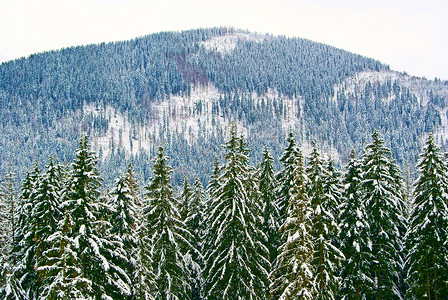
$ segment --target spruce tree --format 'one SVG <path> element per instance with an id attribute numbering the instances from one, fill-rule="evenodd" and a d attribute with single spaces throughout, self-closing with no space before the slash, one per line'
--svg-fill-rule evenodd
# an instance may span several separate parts
<path id="1" fill-rule="evenodd" d="M 49 164 L 46 168 L 38 187 L 34 206 L 32 209 L 32 216 L 31 220 L 35 229 L 36 257 L 35 267 L 42 266 L 45 262 L 43 255 L 44 252 L 51 247 L 52 242 L 48 240 L 49 236 L 55 233 L 58 227 L 59 222 L 64 218 L 60 209 L 62 201 L 62 192 L 63 186 L 58 177 L 58 166 L 55 166 L 51 158 Z"/>
<path id="2" fill-rule="evenodd" d="M 403 236 L 401 236 L 400 229 L 404 223 L 401 191 L 397 189 L 398 174 L 391 173 L 391 170 L 395 170 L 399 167 L 392 166 L 391 153 L 389 148 L 385 147 L 384 140 L 380 138 L 379 134 L 376 130 L 372 136 L 373 140 L 372 143 L 366 146 L 362 161 L 362 168 L 363 172 L 361 185 L 362 193 L 361 201 L 365 204 L 367 218 L 371 235 L 372 247 L 372 254 L 371 269 L 374 275 L 375 284 L 373 294 L 378 300 L 384 298 L 391 299 L 400 298 L 399 281 L 401 254 Z"/>
<path id="3" fill-rule="evenodd" d="M 417 165 L 420 175 L 414 185 L 414 201 L 409 222 L 410 227 L 406 237 L 408 274 L 407 281 L 409 288 L 408 294 L 409 298 L 413 295 L 418 299 L 444 299 L 448 294 L 448 283 L 447 279 L 448 267 L 448 169 L 440 152 L 440 148 L 435 143 L 434 138 L 431 133 L 427 139 Z"/>
<path id="4" fill-rule="evenodd" d="M 293 133 L 291 131 L 287 139 L 288 145 L 285 149 L 281 158 L 280 159 L 283 165 L 283 167 L 276 176 L 279 183 L 277 207 L 279 208 L 279 212 L 280 216 L 279 220 L 279 224 L 283 223 L 286 217 L 286 212 L 289 201 L 289 192 L 291 188 L 291 183 L 293 179 L 292 175 L 293 171 L 296 167 L 298 155 L 298 151 Z"/>
<path id="5" fill-rule="evenodd" d="M 293 176 L 289 193 L 289 201 L 286 212 L 286 218 L 284 222 L 280 227 L 281 237 L 283 243 L 278 250 L 279 254 L 275 262 L 271 276 L 274 280 L 271 286 L 271 298 L 275 295 L 279 295 L 279 299 L 314 299 L 317 292 L 314 279 L 316 269 L 313 265 L 314 246 L 313 239 L 313 223 L 312 225 L 313 211 L 311 205 L 311 201 L 308 195 L 308 186 L 310 183 L 305 171 L 304 161 L 300 150 L 297 154 L 296 166 L 291 175 Z"/>
<path id="6" fill-rule="evenodd" d="M 196 178 L 186 209 L 186 213 L 184 221 L 188 229 L 192 234 L 190 243 L 196 251 L 187 251 L 185 258 L 186 265 L 189 275 L 189 279 L 191 290 L 189 298 L 192 299 L 202 299 L 202 284 L 203 286 L 202 270 L 204 266 L 204 261 L 202 253 L 202 238 L 204 234 L 204 208 L 205 194 L 200 180 Z"/>
<path id="7" fill-rule="evenodd" d="M 328 173 L 321 158 L 316 146 L 313 141 L 313 150 L 309 157 L 309 162 L 307 168 L 307 174 L 310 181 L 308 194 L 310 198 L 313 212 L 313 236 L 314 250 L 313 265 L 316 271 L 315 276 L 315 280 L 318 293 L 315 299 L 335 299 L 339 285 L 338 268 L 343 257 L 342 253 L 335 245 L 336 241 L 335 237 L 338 232 L 338 226 L 337 219 L 334 214 L 337 210 L 339 199 L 340 197 L 337 180 L 332 178 L 333 174 Z"/>
<path id="8" fill-rule="evenodd" d="M 120 176 L 115 182 L 115 186 L 110 193 L 112 197 L 111 202 L 112 209 L 110 222 L 112 226 L 110 231 L 111 239 L 117 240 L 120 244 L 124 253 L 124 257 L 113 257 L 114 263 L 120 266 L 131 279 L 135 271 L 137 261 L 136 254 L 138 250 L 138 239 L 137 226 L 138 222 L 139 204 L 135 198 L 129 186 L 129 178 L 128 173 Z M 135 293 L 133 288 L 134 284 L 130 284 L 131 292 L 129 298 L 133 297 Z"/>
<path id="9" fill-rule="evenodd" d="M 7 250 L 8 244 L 8 230 L 7 232 L 8 224 L 8 209 L 5 195 L 0 188 L 0 296 L 2 296 L 3 288 L 5 286 L 7 273 L 7 260 L 8 254 Z"/>
<path id="10" fill-rule="evenodd" d="M 221 175 L 216 179 L 209 203 L 209 212 L 207 222 L 206 245 L 207 249 L 204 275 L 206 279 L 205 288 L 205 297 L 212 299 L 265 299 L 268 281 L 268 274 L 265 266 L 269 264 L 268 249 L 262 244 L 262 232 L 257 228 L 256 201 L 250 197 L 253 193 L 254 182 L 247 161 L 248 150 L 245 146 L 245 142 L 236 136 L 236 127 L 232 125 L 229 139 L 224 146 L 226 150 L 224 166 L 218 169 L 222 170 Z"/>
<path id="11" fill-rule="evenodd" d="M 361 201 L 361 164 L 355 157 L 354 151 L 352 150 L 343 181 L 344 189 L 342 194 L 342 198 L 340 220 L 341 225 L 340 238 L 340 248 L 346 258 L 342 265 L 341 274 L 342 279 L 341 294 L 347 299 L 366 299 L 367 295 L 373 290 L 375 280 L 371 275 L 370 262 L 373 261 L 372 244 L 370 237 L 369 225 L 367 218 L 365 203 Z"/>
<path id="12" fill-rule="evenodd" d="M 65 213 L 69 213 L 74 223 L 71 233 L 69 237 L 75 240 L 76 248 L 75 250 L 80 263 L 81 275 L 84 278 L 92 282 L 93 297 L 112 297 L 118 295 L 128 296 L 130 294 L 129 279 L 122 269 L 111 261 L 110 258 L 122 255 L 122 249 L 119 242 L 110 239 L 108 232 L 111 226 L 101 208 L 105 206 L 100 204 L 99 200 L 101 180 L 97 166 L 97 160 L 93 152 L 90 151 L 87 135 L 80 139 L 80 146 L 76 153 L 75 159 L 73 163 L 69 178 L 70 183 L 64 194 L 62 206 Z"/>
<path id="13" fill-rule="evenodd" d="M 190 185 L 187 178 L 185 178 L 183 183 L 182 190 L 182 194 L 180 195 L 179 204 L 180 207 L 179 212 L 180 212 L 181 220 L 185 220 L 187 216 L 188 212 L 188 207 L 191 200 L 192 192 Z"/>
<path id="14" fill-rule="evenodd" d="M 278 255 L 277 249 L 280 245 L 280 241 L 279 224 L 280 213 L 277 204 L 277 199 L 276 190 L 278 186 L 273 167 L 273 162 L 274 160 L 266 146 L 263 152 L 263 159 L 260 165 L 257 176 L 258 186 L 262 207 L 262 223 L 261 228 L 266 237 L 265 244 L 268 246 L 270 263 L 271 267 Z"/>
<path id="15" fill-rule="evenodd" d="M 131 256 L 129 262 L 134 271 L 128 275 L 131 277 L 133 291 L 134 295 L 133 294 L 134 299 L 142 300 L 151 299 L 151 292 L 153 292 L 155 285 L 153 281 L 154 277 L 152 270 L 150 252 L 151 244 L 150 237 L 146 236 L 146 223 L 143 217 L 143 201 L 141 197 L 140 190 L 133 165 L 129 163 L 126 175 L 126 184 L 131 198 L 132 198 L 135 205 L 135 222 L 136 246 L 135 251 Z"/>
<path id="16" fill-rule="evenodd" d="M 33 172 L 28 175 L 22 186 L 21 196 L 19 202 L 17 216 L 16 233 L 13 254 L 15 263 L 12 270 L 12 279 L 18 286 L 25 298 L 33 299 L 37 297 L 38 278 L 35 270 L 37 243 L 37 221 L 33 215 L 33 209 L 36 205 L 39 185 L 41 180 L 40 171 L 36 162 Z"/>
<path id="17" fill-rule="evenodd" d="M 191 234 L 187 229 L 184 223 L 180 218 L 179 212 L 177 208 L 177 201 L 174 197 L 174 189 L 171 185 L 171 178 L 172 168 L 168 164 L 168 157 L 164 155 L 164 151 L 163 147 L 159 147 L 158 154 L 154 161 L 153 171 L 154 175 L 146 189 L 144 211 L 144 215 L 146 230 L 146 234 L 151 240 L 147 242 L 150 247 L 151 264 L 154 274 L 155 289 L 153 294 L 156 299 L 186 299 L 189 291 L 188 275 L 181 250 L 193 246 L 187 241 L 191 240 Z"/>
<path id="18" fill-rule="evenodd" d="M 20 283 L 18 278 L 22 275 L 20 273 L 18 277 L 16 272 L 22 270 L 23 266 L 22 264 L 18 265 L 19 258 L 17 253 L 20 249 L 18 246 L 19 227 L 17 224 L 17 216 L 22 207 L 20 198 L 16 197 L 15 193 L 14 182 L 15 174 L 12 170 L 9 164 L 9 171 L 6 175 L 3 185 L 3 195 L 6 208 L 6 213 L 7 217 L 5 230 L 6 240 L 6 244 L 4 249 L 5 253 L 5 256 L 1 271 L 3 284 L 0 291 L 0 296 L 4 299 L 22 299 L 26 296 L 25 292 Z"/>
<path id="19" fill-rule="evenodd" d="M 80 299 L 93 300 L 92 291 L 92 282 L 83 276 L 82 277 L 81 262 L 76 252 L 76 240 L 70 237 L 75 224 L 69 213 L 66 213 L 59 223 L 56 231 L 43 241 L 50 246 L 42 253 L 41 264 L 36 268 L 42 281 L 40 299 L 64 300 L 65 299 Z"/>

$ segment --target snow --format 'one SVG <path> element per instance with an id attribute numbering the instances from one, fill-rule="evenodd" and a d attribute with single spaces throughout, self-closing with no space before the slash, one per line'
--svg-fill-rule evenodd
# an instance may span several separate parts
<path id="1" fill-rule="evenodd" d="M 212 106 L 219 101 L 220 97 L 225 97 L 210 81 L 206 86 L 192 86 L 190 95 L 172 95 L 165 100 L 153 104 L 152 111 L 152 117 L 147 124 L 133 125 L 128 117 L 109 105 L 99 108 L 92 104 L 83 106 L 84 115 L 101 116 L 109 120 L 108 127 L 104 135 L 93 137 L 92 142 L 92 150 L 98 153 L 102 150 L 102 159 L 109 157 L 112 151 L 112 142 L 114 147 L 123 149 L 128 157 L 139 153 L 143 150 L 149 153 L 153 144 L 157 143 L 161 136 L 176 132 L 183 135 L 186 141 L 191 144 L 195 142 L 201 134 L 205 138 L 217 133 L 217 131 L 227 132 L 233 120 L 239 132 L 247 137 L 252 132 L 241 122 L 226 118 L 221 114 L 212 114 Z M 255 92 L 251 95 L 255 104 L 259 104 L 263 101 L 271 106 L 275 100 L 282 99 L 285 109 L 281 122 L 285 134 L 295 128 L 299 128 L 302 121 L 297 117 L 300 106 L 304 106 L 302 97 L 293 98 L 282 95 L 275 89 L 269 89 L 265 94 L 259 95 Z M 329 149 L 333 158 L 338 157 L 336 149 Z M 168 125 L 164 129 L 164 123 Z M 308 146 L 304 145 L 305 151 Z M 199 105 L 202 109 L 198 110 Z"/>
<path id="2" fill-rule="evenodd" d="M 150 151 L 151 140 L 147 133 L 148 128 L 144 126 L 138 126 L 134 129 L 132 124 L 127 116 L 122 114 L 111 106 L 107 105 L 104 108 L 98 109 L 94 104 L 84 105 L 83 110 L 86 115 L 91 114 L 94 116 L 102 116 L 109 120 L 108 128 L 105 135 L 94 137 L 92 141 L 92 150 L 99 154 L 99 149 L 102 149 L 103 155 L 103 159 L 111 155 L 111 143 L 112 141 L 115 147 L 124 149 L 127 155 L 133 154 L 134 155 L 140 153 L 142 148 L 148 152 Z M 130 134 L 135 129 L 140 134 L 134 135 Z M 131 140 L 132 142 L 132 148 L 131 145 Z"/>
<path id="3" fill-rule="evenodd" d="M 214 51 L 219 52 L 223 54 L 230 54 L 235 48 L 239 40 L 240 41 L 250 41 L 261 42 L 268 36 L 259 34 L 249 33 L 238 32 L 234 33 L 228 34 L 213 37 L 210 39 L 201 43 L 201 45 L 205 47 L 208 51 Z"/>
<path id="4" fill-rule="evenodd" d="M 356 250 L 356 252 L 360 253 L 360 246 L 358 242 L 354 241 L 353 244 L 353 245 Z"/>

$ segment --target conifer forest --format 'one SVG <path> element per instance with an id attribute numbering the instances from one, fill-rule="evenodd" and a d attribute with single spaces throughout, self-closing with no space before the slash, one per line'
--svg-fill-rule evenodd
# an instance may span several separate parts
<path id="1" fill-rule="evenodd" d="M 1 200 L 1 299 L 444 299 L 448 293 L 448 164 L 432 134 L 428 136 L 417 164 L 419 174 L 412 186 L 402 178 L 401 173 L 382 137 L 375 131 L 360 158 L 353 152 L 344 170 L 338 170 L 331 158 L 325 160 L 314 143 L 310 155 L 304 156 L 292 133 L 287 137 L 279 171 L 274 171 L 274 159 L 266 146 L 263 150 L 263 156 L 256 166 L 249 163 L 250 149 L 243 135 L 238 135 L 236 126 L 232 126 L 228 138 L 223 146 L 224 156 L 216 158 L 209 182 L 204 186 L 198 178 L 193 183 L 185 179 L 179 192 L 173 187 L 170 160 L 161 146 L 153 160 L 153 175 L 144 186 L 137 180 L 132 163 L 118 175 L 111 190 L 104 191 L 95 153 L 91 151 L 87 135 L 81 138 L 72 163 L 64 166 L 50 157 L 45 168 L 35 167 L 27 173 L 18 196 L 10 190 L 13 172 L 7 174 Z"/>
<path id="2" fill-rule="evenodd" d="M 71 299 L 125 300 L 270 299 L 379 299 L 448 299 L 448 80 L 419 78 L 392 70 L 378 61 L 309 40 L 259 34 L 223 27 L 154 34 L 126 41 L 76 47 L 41 53 L 0 64 L 0 299 L 16 300 Z"/>

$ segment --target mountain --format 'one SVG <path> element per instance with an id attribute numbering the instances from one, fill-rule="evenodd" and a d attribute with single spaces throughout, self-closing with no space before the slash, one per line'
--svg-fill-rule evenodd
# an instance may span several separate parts
<path id="1" fill-rule="evenodd" d="M 101 168 L 106 181 L 115 176 L 117 169 L 122 171 L 129 160 L 133 162 L 140 177 L 145 180 L 151 176 L 150 160 L 155 154 L 159 145 L 164 145 L 174 169 L 174 183 L 180 183 L 184 176 L 191 178 L 198 176 L 205 182 L 226 135 L 232 121 L 247 138 L 253 160 L 259 163 L 263 146 L 267 145 L 275 157 L 280 157 L 288 133 L 293 131 L 306 152 L 313 140 L 338 162 L 345 163 L 352 148 L 359 154 L 375 128 L 383 135 L 398 163 L 414 165 L 424 139 L 431 130 L 444 148 L 448 134 L 448 82 L 414 77 L 394 71 L 378 61 L 305 39 L 257 34 L 231 28 L 213 28 L 178 32 L 163 32 L 126 41 L 70 48 L 33 55 L 29 57 L 2 63 L 0 69 L 0 174 L 4 174 L 10 164 L 21 179 L 36 160 L 43 165 L 51 155 L 63 162 L 72 161 L 79 138 L 83 133 L 89 134 L 94 149 L 101 158 Z"/>

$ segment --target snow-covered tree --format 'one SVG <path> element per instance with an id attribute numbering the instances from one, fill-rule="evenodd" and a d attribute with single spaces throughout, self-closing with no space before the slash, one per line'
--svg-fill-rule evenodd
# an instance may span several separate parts
<path id="1" fill-rule="evenodd" d="M 371 276 L 370 262 L 373 261 L 372 244 L 370 237 L 365 204 L 361 200 L 361 167 L 360 163 L 355 157 L 354 151 L 352 151 L 350 159 L 346 168 L 346 172 L 343 179 L 344 191 L 343 189 L 340 218 L 341 229 L 340 234 L 340 248 L 345 256 L 341 271 L 342 282 L 340 295 L 347 299 L 366 299 L 367 295 L 373 290 L 375 278 Z"/>
<path id="2" fill-rule="evenodd" d="M 134 195 L 129 185 L 129 173 L 126 174 L 121 176 L 115 181 L 115 185 L 110 194 L 112 195 L 111 204 L 112 208 L 111 213 L 110 222 L 112 226 L 110 232 L 112 238 L 120 242 L 125 257 L 114 257 L 115 263 L 120 266 L 131 279 L 135 271 L 138 258 L 136 257 L 138 249 L 138 234 L 137 230 L 138 218 L 138 214 L 140 209 L 140 205 Z M 134 283 L 131 286 L 131 295 L 128 296 L 132 298 L 135 293 L 133 289 Z"/>
<path id="3" fill-rule="evenodd" d="M 134 273 L 132 277 L 132 281 L 134 286 L 135 299 L 142 300 L 154 299 L 154 293 L 156 285 L 154 281 L 155 276 L 153 272 L 152 265 L 152 259 L 151 255 L 152 247 L 152 237 L 147 235 L 147 223 L 145 219 L 144 220 L 143 209 L 145 207 L 142 207 L 139 222 L 137 229 L 138 236 L 138 240 L 136 256 L 136 265 Z"/>
<path id="4" fill-rule="evenodd" d="M 6 201 L 6 197 L 1 188 L 0 191 L 0 296 L 2 295 L 2 291 L 4 286 L 5 286 L 7 273 L 8 243 L 8 228 L 9 224 L 8 215 L 8 206 Z"/>
<path id="5" fill-rule="evenodd" d="M 185 178 L 182 187 L 182 192 L 180 196 L 179 203 L 179 209 L 180 215 L 182 220 L 185 220 L 188 213 L 188 207 L 190 200 L 191 202 L 192 191 L 189 183 L 187 178 Z"/>
<path id="6" fill-rule="evenodd" d="M 289 201 L 289 192 L 291 188 L 291 183 L 293 179 L 292 175 L 293 171 L 296 167 L 298 155 L 298 151 L 293 133 L 291 131 L 287 139 L 288 145 L 285 149 L 281 158 L 280 159 L 283 165 L 283 167 L 276 176 L 279 183 L 278 195 L 277 206 L 279 209 L 280 217 L 279 221 L 281 225 L 286 217 L 286 212 Z"/>
<path id="7" fill-rule="evenodd" d="M 206 266 L 204 271 L 205 285 L 205 296 L 210 299 L 266 299 L 266 295 L 268 274 L 265 266 L 269 265 L 268 250 L 262 243 L 262 234 L 257 225 L 257 215 L 256 200 L 251 198 L 255 185 L 248 164 L 248 151 L 243 140 L 236 135 L 236 126 L 232 125 L 229 139 L 224 146 L 226 150 L 225 163 L 220 169 L 222 174 L 216 180 L 208 205 L 209 209 L 207 219 L 206 246 Z"/>
<path id="8" fill-rule="evenodd" d="M 384 140 L 380 138 L 379 134 L 376 130 L 372 136 L 373 140 L 372 143 L 366 146 L 362 160 L 362 180 L 361 185 L 362 193 L 361 202 L 366 206 L 366 214 L 371 236 L 372 246 L 372 254 L 371 269 L 374 274 L 375 282 L 373 294 L 379 299 L 384 298 L 397 298 L 402 297 L 399 288 L 399 275 L 401 271 L 401 265 L 400 267 L 402 243 L 403 237 L 400 232 L 402 225 L 406 222 L 403 218 L 403 208 L 401 191 L 397 189 L 398 174 L 391 173 L 391 170 L 395 170 L 399 168 L 391 165 L 395 163 L 391 159 L 391 150 L 384 145 Z"/>
<path id="9" fill-rule="evenodd" d="M 20 249 L 17 244 L 19 239 L 20 233 L 17 218 L 18 212 L 22 206 L 20 198 L 16 197 L 14 189 L 14 182 L 15 174 L 9 165 L 9 171 L 6 175 L 2 187 L 3 197 L 5 205 L 7 218 L 5 221 L 6 225 L 4 229 L 5 239 L 4 251 L 5 255 L 1 271 L 2 282 L 4 283 L 1 287 L 0 292 L 0 296 L 5 299 L 21 299 L 25 296 L 25 292 L 18 279 L 22 274 L 18 274 L 22 267 L 18 268 L 18 263 L 19 259 L 17 253 Z"/>
<path id="10" fill-rule="evenodd" d="M 109 258 L 123 256 L 121 243 L 115 240 L 111 240 L 108 231 L 111 227 L 106 214 L 100 208 L 105 207 L 99 202 L 101 180 L 97 166 L 97 160 L 93 152 L 89 148 L 88 138 L 85 136 L 80 139 L 80 146 L 76 153 L 69 179 L 70 184 L 64 193 L 62 207 L 65 213 L 69 214 L 74 222 L 70 237 L 75 241 L 75 250 L 80 263 L 81 276 L 92 282 L 93 296 L 106 298 L 118 295 L 128 296 L 131 292 L 129 284 L 129 279 L 124 271 Z"/>
<path id="11" fill-rule="evenodd" d="M 293 176 L 289 193 L 289 201 L 286 212 L 286 218 L 284 222 L 280 227 L 283 243 L 278 250 L 279 254 L 275 262 L 271 276 L 274 280 L 271 286 L 271 295 L 279 295 L 281 300 L 292 299 L 315 299 L 317 292 L 314 278 L 316 269 L 313 265 L 314 246 L 313 239 L 313 211 L 311 205 L 311 201 L 308 195 L 308 186 L 310 183 L 305 171 L 304 160 L 300 151 L 298 151 L 296 159 L 296 166 L 291 175 Z"/>
<path id="12" fill-rule="evenodd" d="M 150 254 L 152 269 L 154 273 L 155 290 L 153 294 L 156 299 L 186 299 L 189 291 L 188 275 L 181 250 L 193 246 L 187 241 L 191 240 L 191 234 L 187 229 L 185 223 L 180 219 L 180 215 L 177 206 L 177 201 L 174 197 L 174 188 L 170 185 L 172 169 L 168 164 L 168 157 L 164 155 L 163 147 L 159 147 L 158 154 L 154 161 L 153 171 L 154 175 L 146 189 L 144 210 L 143 214 L 146 228 L 146 234 L 149 238 Z"/>
<path id="13" fill-rule="evenodd" d="M 414 185 L 414 201 L 409 222 L 409 230 L 406 237 L 407 255 L 407 267 L 408 271 L 407 280 L 409 286 L 408 297 L 414 296 L 418 299 L 444 299 L 448 294 L 448 283 L 447 279 L 448 269 L 448 169 L 440 152 L 440 148 L 435 143 L 434 138 L 431 133 L 427 139 L 417 166 L 420 174 Z"/>
<path id="14" fill-rule="evenodd" d="M 263 159 L 257 173 L 258 187 L 260 194 L 260 198 L 262 206 L 262 215 L 263 219 L 261 228 L 266 237 L 265 243 L 269 250 L 270 265 L 272 265 L 278 254 L 277 250 L 280 245 L 279 221 L 280 215 L 278 207 L 276 189 L 278 185 L 275 176 L 273 165 L 274 160 L 266 146 L 263 152 Z"/>
<path id="15" fill-rule="evenodd" d="M 91 300 L 95 298 L 92 296 L 92 282 L 84 277 L 80 267 L 82 264 L 76 250 L 76 243 L 75 239 L 70 237 L 75 223 L 71 218 L 70 214 L 66 213 L 59 223 L 56 231 L 45 239 L 44 242 L 51 246 L 43 252 L 41 260 L 43 262 L 38 266 L 37 271 L 42 281 L 41 291 L 39 299 L 50 299 L 54 300 L 75 299 L 82 299 Z"/>
<path id="16" fill-rule="evenodd" d="M 314 250 L 313 265 L 315 268 L 315 281 L 318 293 L 315 299 L 335 299 L 339 286 L 338 268 L 341 261 L 344 257 L 342 253 L 335 245 L 336 240 L 335 238 L 338 231 L 338 226 L 337 219 L 334 214 L 337 210 L 340 194 L 337 179 L 333 178 L 334 174 L 330 174 L 326 168 L 314 142 L 312 142 L 313 150 L 309 157 L 309 162 L 307 168 L 307 174 L 310 181 L 308 193 L 310 199 L 313 212 L 313 236 Z"/>
<path id="17" fill-rule="evenodd" d="M 186 212 L 184 221 L 188 229 L 192 234 L 190 243 L 196 251 L 188 251 L 185 255 L 185 261 L 189 276 L 191 290 L 190 299 L 202 299 L 202 284 L 203 286 L 202 270 L 204 265 L 204 261 L 202 253 L 202 238 L 204 234 L 204 208 L 205 194 L 200 180 L 196 179 L 185 209 Z M 185 187 L 184 189 L 184 195 L 185 193 Z"/>
<path id="18" fill-rule="evenodd" d="M 37 189 L 37 193 L 35 197 L 35 204 L 32 208 L 31 221 L 34 227 L 35 232 L 35 236 L 34 240 L 36 245 L 36 251 L 35 268 L 44 265 L 43 253 L 51 246 L 51 242 L 48 241 L 48 237 L 56 232 L 59 222 L 64 218 L 60 209 L 62 201 L 62 194 L 63 184 L 59 181 L 58 172 L 58 166 L 54 164 L 51 158 L 49 164 L 46 168 L 45 172 L 42 176 Z"/>
<path id="19" fill-rule="evenodd" d="M 24 297 L 32 299 L 36 297 L 37 293 L 37 287 L 36 282 L 38 282 L 37 274 L 35 271 L 36 255 L 37 223 L 32 211 L 36 204 L 36 200 L 41 179 L 40 175 L 40 171 L 36 163 L 33 171 L 27 175 L 27 177 L 22 186 L 21 194 L 17 209 L 17 217 L 15 241 L 12 255 L 15 262 L 12 268 L 11 280 L 17 284 L 17 289 L 21 290 Z"/>

